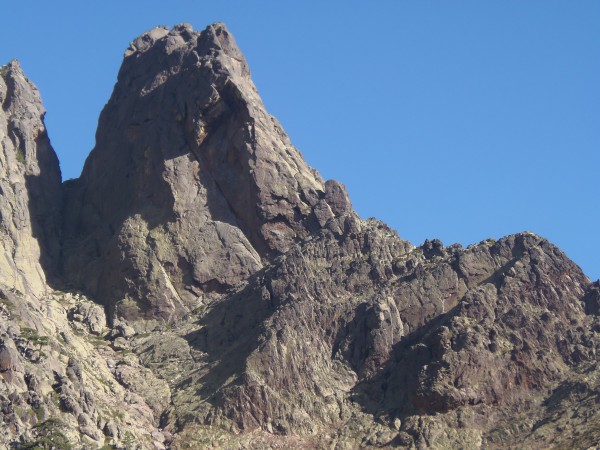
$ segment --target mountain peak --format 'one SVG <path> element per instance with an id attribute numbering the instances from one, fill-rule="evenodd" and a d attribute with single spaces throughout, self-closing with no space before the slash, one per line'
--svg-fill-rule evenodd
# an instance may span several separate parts
<path id="1" fill-rule="evenodd" d="M 276 120 L 268 114 L 250 77 L 248 66 L 233 37 L 222 23 L 215 23 L 198 34 L 187 24 L 154 28 L 134 40 L 124 59 L 113 94 L 100 117 L 96 145 L 85 164 L 80 180 L 73 184 L 67 207 L 72 208 L 67 228 L 66 273 L 73 274 L 73 283 L 112 306 L 131 297 L 149 299 L 151 307 L 142 314 L 139 308 L 126 308 L 129 319 L 137 315 L 168 318 L 183 313 L 206 295 L 216 294 L 244 280 L 261 267 L 265 259 L 284 252 L 319 229 L 329 227 L 341 234 L 346 218 L 355 216 L 342 184 L 326 183 L 306 163 Z M 148 243 L 151 235 L 156 244 L 128 246 L 133 254 L 143 253 L 144 257 L 124 257 L 121 235 L 131 233 L 132 224 L 140 233 L 140 242 Z M 201 242 L 209 242 L 209 254 Z M 128 273 L 126 280 L 119 274 Z"/>
<path id="2" fill-rule="evenodd" d="M 178 24 L 171 29 L 167 26 L 157 26 L 143 33 L 131 42 L 125 53 L 125 57 L 138 56 L 144 53 L 154 47 L 159 47 L 163 50 L 170 52 L 177 47 L 196 40 L 200 33 L 195 32 L 190 24 Z"/>
<path id="3" fill-rule="evenodd" d="M 60 214 L 62 207 L 61 178 L 58 160 L 50 143 L 43 119 L 45 112 L 38 89 L 25 75 L 18 60 L 14 59 L 0 69 L 0 141 L 2 150 L 0 154 L 0 214 L 2 220 L 2 236 L 0 246 L 0 279 L 0 283 L 14 285 L 19 291 L 39 295 L 46 289 L 45 284 L 49 274 L 56 275 L 54 268 L 58 267 Z"/>
<path id="4" fill-rule="evenodd" d="M 4 108 L 8 109 L 10 104 L 14 101 L 20 103 L 28 102 L 30 105 L 21 107 L 22 111 L 29 110 L 35 115 L 39 115 L 43 117 L 45 110 L 38 89 L 27 77 L 24 72 L 18 59 L 13 59 L 8 63 L 0 68 L 0 75 L 4 81 L 4 85 L 0 90 L 0 102 L 4 104 Z"/>
<path id="5" fill-rule="evenodd" d="M 142 34 L 133 41 L 125 52 L 125 58 L 137 58 L 151 50 L 169 55 L 173 53 L 193 53 L 198 60 L 203 57 L 209 57 L 214 58 L 226 56 L 234 59 L 243 65 L 243 73 L 249 77 L 249 72 L 246 61 L 233 36 L 223 22 L 217 22 L 210 25 L 202 32 L 194 31 L 192 25 L 187 23 L 176 24 L 172 29 L 167 26 L 158 26 Z"/>
<path id="6" fill-rule="evenodd" d="M 22 72 L 22 70 L 20 62 L 18 59 L 14 58 L 4 65 L 0 66 L 0 74 L 3 76 L 11 72 L 15 71 L 23 73 Z"/>

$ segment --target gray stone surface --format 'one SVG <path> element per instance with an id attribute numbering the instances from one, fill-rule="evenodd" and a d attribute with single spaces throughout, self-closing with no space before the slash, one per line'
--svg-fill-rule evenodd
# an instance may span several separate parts
<path id="1" fill-rule="evenodd" d="M 61 177 L 58 160 L 51 146 L 43 120 L 45 112 L 38 90 L 25 76 L 18 61 L 14 60 L 0 69 L 0 193 L 0 281 L 21 291 L 40 295 L 45 291 L 47 278 L 56 279 L 59 267 L 62 200 Z"/>
<path id="2" fill-rule="evenodd" d="M 136 39 L 126 53 L 113 94 L 100 117 L 96 146 L 86 162 L 81 178 L 69 184 L 67 190 L 65 273 L 70 281 L 127 319 L 156 318 L 167 320 L 180 316 L 209 297 L 219 295 L 259 270 L 268 258 L 284 252 L 335 217 L 353 213 L 345 189 L 338 183 L 329 183 L 329 191 L 317 173 L 308 167 L 277 121 L 267 113 L 251 79 L 247 63 L 224 24 L 213 24 L 202 32 L 195 32 L 186 24 L 170 30 L 159 26 Z"/>
<path id="3" fill-rule="evenodd" d="M 103 307 L 87 300 L 79 299 L 78 305 L 71 309 L 70 314 L 71 320 L 83 323 L 87 328 L 90 333 L 97 335 L 102 335 L 106 330 L 107 326 L 105 312 Z"/>

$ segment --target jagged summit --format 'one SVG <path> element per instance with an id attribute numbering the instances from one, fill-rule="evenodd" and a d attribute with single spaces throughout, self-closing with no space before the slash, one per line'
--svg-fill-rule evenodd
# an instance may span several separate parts
<path id="1" fill-rule="evenodd" d="M 14 72 L 20 72 L 22 75 L 23 73 L 20 62 L 17 58 L 13 58 L 7 63 L 0 66 L 0 69 L 3 77 L 8 74 L 9 71 Z"/>
<path id="2" fill-rule="evenodd" d="M 202 32 L 194 31 L 191 24 L 184 23 L 176 25 L 171 29 L 166 26 L 158 26 L 142 34 L 134 40 L 124 54 L 125 58 L 138 58 L 151 48 L 157 48 L 169 55 L 178 50 L 182 51 L 186 47 L 199 47 L 221 53 L 237 60 L 242 63 L 244 75 L 249 76 L 250 72 L 244 57 L 233 36 L 227 29 L 224 23 L 218 22 L 210 25 Z"/>
<path id="3" fill-rule="evenodd" d="M 0 65 L 0 74 L 3 78 L 7 76 L 10 72 L 20 72 L 22 75 L 23 73 L 19 59 L 14 58 L 5 64 Z"/>
<path id="4" fill-rule="evenodd" d="M 232 36 L 222 24 L 213 24 L 199 34 L 186 25 L 155 28 L 135 39 L 127 52 L 112 96 L 101 115 L 94 148 L 86 162 L 80 179 L 70 184 L 67 197 L 65 271 L 71 282 L 111 307 L 122 303 L 120 314 L 130 318 L 179 316 L 203 301 L 206 295 L 218 294 L 244 280 L 262 267 L 265 258 L 284 252 L 323 226 L 343 230 L 345 217 L 354 215 L 343 185 L 333 182 L 326 183 L 305 162 L 277 121 L 267 113 L 249 74 L 247 65 Z"/>
<path id="5" fill-rule="evenodd" d="M 41 97 L 37 88 L 26 76 L 23 71 L 19 59 L 13 59 L 6 64 L 0 67 L 0 75 L 5 83 L 5 87 L 0 95 L 0 101 L 3 105 L 3 109 L 7 110 L 11 107 L 11 102 L 24 102 L 25 100 L 31 102 L 30 107 L 26 110 L 20 111 L 21 114 L 26 114 L 37 115 L 42 119 L 46 111 L 42 103 Z"/>

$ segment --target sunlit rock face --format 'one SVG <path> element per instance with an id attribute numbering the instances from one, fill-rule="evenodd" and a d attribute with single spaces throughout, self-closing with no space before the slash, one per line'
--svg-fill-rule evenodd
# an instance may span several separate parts
<path id="1" fill-rule="evenodd" d="M 204 297 L 218 294 L 246 279 L 262 267 L 265 259 L 284 252 L 322 227 L 341 227 L 339 217 L 353 213 L 344 190 L 338 183 L 325 184 L 316 171 L 308 167 L 277 121 L 267 113 L 252 81 L 246 61 L 224 25 L 215 24 L 198 33 L 185 24 L 170 30 L 163 27 L 155 28 L 134 40 L 126 53 L 113 94 L 101 115 L 94 149 L 87 160 L 81 177 L 67 186 L 65 272 L 71 281 L 118 311 L 119 315 L 132 319 L 136 317 L 168 319 L 179 316 L 203 301 Z"/>
<path id="2" fill-rule="evenodd" d="M 58 160 L 50 143 L 43 120 L 45 112 L 38 90 L 25 76 L 18 62 L 14 61 L 0 68 L 0 215 L 0 282 L 14 287 L 20 291 L 39 295 L 46 291 L 46 278 L 56 278 L 59 266 L 60 246 L 59 231 L 61 226 L 62 198 L 61 177 Z"/>

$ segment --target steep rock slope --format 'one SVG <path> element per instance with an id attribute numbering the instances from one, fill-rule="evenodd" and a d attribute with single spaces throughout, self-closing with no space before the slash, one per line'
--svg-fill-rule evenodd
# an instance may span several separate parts
<path id="1" fill-rule="evenodd" d="M 20 293 L 0 284 L 0 448 L 43 449 L 100 448 L 107 444 L 117 448 L 145 448 L 164 449 L 165 436 L 159 431 L 160 417 L 169 404 L 170 392 L 166 382 L 156 378 L 151 371 L 141 366 L 137 358 L 126 351 L 127 341 L 120 335 L 121 327 L 113 330 L 116 343 L 110 341 L 103 308 L 78 294 L 48 290 L 44 295 L 36 297 Z"/>
<path id="2" fill-rule="evenodd" d="M 203 311 L 195 320 L 173 332 L 172 342 L 186 358 L 165 363 L 169 345 L 149 336 L 135 345 L 142 361 L 172 382 L 176 438 L 173 446 L 184 449 L 188 445 L 251 445 L 261 435 L 304 436 L 292 445 L 326 447 L 333 443 L 350 448 L 360 446 L 456 447 L 505 446 L 529 438 L 525 432 L 548 426 L 536 445 L 550 446 L 561 435 L 568 409 L 554 425 L 538 410 L 552 400 L 552 390 L 573 382 L 589 395 L 597 394 L 597 382 L 600 321 L 597 316 L 586 314 L 586 294 L 591 287 L 586 277 L 561 251 L 536 235 L 525 233 L 463 249 L 458 246 L 446 248 L 434 240 L 414 250 L 380 222 L 359 223 L 348 233 L 338 237 L 327 231 L 287 253 L 253 277 L 245 288 Z M 573 432 L 590 445 L 600 439 L 597 429 L 592 433 L 600 417 L 589 405 Z M 510 418 L 522 413 L 520 434 L 515 432 Z M 172 364 L 178 366 L 177 378 L 167 375 Z M 222 435 L 206 425 L 217 425 Z"/>
<path id="3" fill-rule="evenodd" d="M 141 366 L 134 356 L 128 358 L 101 337 L 108 332 L 103 308 L 78 295 L 54 290 L 49 284 L 60 284 L 60 235 L 62 207 L 61 173 L 43 122 L 44 109 L 37 89 L 25 76 L 16 60 L 0 68 L 0 141 L 3 147 L 0 156 L 0 448 L 98 448 L 104 445 L 106 438 L 123 447 L 129 442 L 139 442 L 148 449 L 154 440 L 161 449 L 160 434 L 153 440 L 151 433 L 156 432 L 160 416 L 170 400 L 168 387 Z M 126 374 L 133 370 L 153 386 L 152 397 L 144 394 L 139 382 Z"/>
<path id="4" fill-rule="evenodd" d="M 24 75 L 17 60 L 0 68 L 0 142 L 2 147 L 0 154 L 0 282 L 11 286 L 21 291 L 40 295 L 45 291 L 47 276 L 56 277 L 59 265 L 60 247 L 59 231 L 61 226 L 62 198 L 61 177 L 58 160 L 51 146 L 43 121 L 45 112 L 37 89 Z"/>
<path id="5" fill-rule="evenodd" d="M 112 97 L 100 117 L 96 146 L 87 160 L 81 177 L 68 187 L 66 220 L 65 273 L 73 283 L 112 308 L 118 304 L 119 315 L 132 319 L 136 317 L 170 319 L 198 306 L 205 296 L 220 293 L 243 280 L 262 267 L 265 258 L 286 251 L 290 246 L 339 216 L 351 212 L 342 186 L 334 182 L 325 184 L 316 172 L 309 168 L 274 118 L 267 114 L 251 80 L 247 64 L 233 38 L 222 24 L 215 24 L 200 33 L 183 24 L 170 31 L 164 27 L 155 28 L 136 39 L 127 51 Z"/>

